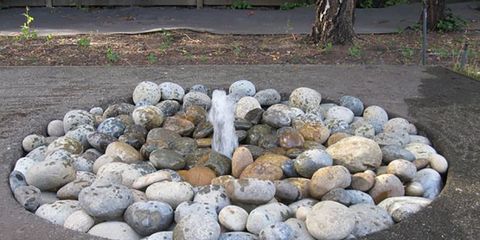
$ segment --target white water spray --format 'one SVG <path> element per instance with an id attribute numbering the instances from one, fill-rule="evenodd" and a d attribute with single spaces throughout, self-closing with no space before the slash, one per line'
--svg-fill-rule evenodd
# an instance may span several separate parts
<path id="1" fill-rule="evenodd" d="M 225 91 L 219 90 L 214 90 L 212 96 L 212 105 L 208 115 L 209 120 L 213 126 L 214 130 L 212 145 L 213 150 L 231 158 L 234 150 L 238 147 L 238 141 L 235 130 L 234 123 L 235 118 L 234 117 L 235 102 L 231 97 L 227 96 Z"/>

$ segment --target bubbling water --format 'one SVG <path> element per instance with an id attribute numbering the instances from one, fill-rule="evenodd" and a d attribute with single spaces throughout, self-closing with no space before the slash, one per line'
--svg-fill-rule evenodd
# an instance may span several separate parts
<path id="1" fill-rule="evenodd" d="M 231 158 L 234 150 L 238 147 L 238 141 L 235 130 L 234 123 L 235 118 L 234 115 L 235 104 L 234 99 L 227 95 L 225 91 L 219 90 L 214 90 L 212 96 L 212 104 L 211 108 L 209 112 L 208 118 L 214 128 L 214 132 L 213 136 L 212 145 L 213 150 Z"/>

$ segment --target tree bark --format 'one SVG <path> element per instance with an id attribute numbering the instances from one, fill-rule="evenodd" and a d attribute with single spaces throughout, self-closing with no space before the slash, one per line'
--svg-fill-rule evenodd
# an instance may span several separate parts
<path id="1" fill-rule="evenodd" d="M 426 0 L 427 6 L 427 23 L 429 30 L 436 30 L 438 22 L 443 19 L 445 18 L 445 9 L 446 3 L 445 5 L 446 0 Z"/>
<path id="2" fill-rule="evenodd" d="M 329 43 L 336 44 L 348 44 L 352 43 L 355 36 L 354 30 L 353 28 L 354 20 L 355 0 L 316 0 L 316 17 L 312 32 L 312 38 L 315 43 L 325 44 Z"/>

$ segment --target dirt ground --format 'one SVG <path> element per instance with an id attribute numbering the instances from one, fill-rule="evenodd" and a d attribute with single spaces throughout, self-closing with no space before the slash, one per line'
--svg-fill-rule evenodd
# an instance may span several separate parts
<path id="1" fill-rule="evenodd" d="M 187 31 L 173 31 L 134 35 L 88 35 L 53 37 L 38 37 L 28 40 L 21 40 L 16 37 L 0 37 L 0 65 L 18 66 L 31 65 L 54 66 L 52 65 L 67 66 L 141 65 L 198 64 L 419 64 L 421 57 L 421 35 L 419 31 L 409 30 L 394 34 L 374 35 L 359 35 L 354 45 L 346 46 L 319 46 L 312 43 L 307 35 L 219 35 Z M 469 44 L 467 58 L 468 63 L 472 66 L 480 66 L 480 32 L 434 34 L 429 34 L 428 63 L 448 67 L 452 67 L 460 62 L 462 50 L 466 40 Z"/>

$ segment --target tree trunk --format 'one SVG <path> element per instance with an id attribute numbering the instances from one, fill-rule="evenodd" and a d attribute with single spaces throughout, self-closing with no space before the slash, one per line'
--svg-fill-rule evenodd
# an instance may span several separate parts
<path id="1" fill-rule="evenodd" d="M 351 44 L 355 35 L 353 28 L 354 20 L 355 0 L 316 0 L 316 16 L 315 23 L 312 30 L 312 37 L 315 43 L 325 44 L 329 43 L 336 44 Z"/>
<path id="2" fill-rule="evenodd" d="M 427 6 L 427 23 L 429 30 L 436 30 L 438 22 L 443 19 L 445 18 L 445 0 L 426 0 Z"/>

